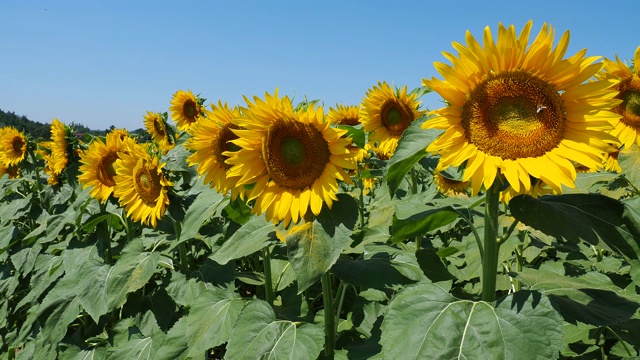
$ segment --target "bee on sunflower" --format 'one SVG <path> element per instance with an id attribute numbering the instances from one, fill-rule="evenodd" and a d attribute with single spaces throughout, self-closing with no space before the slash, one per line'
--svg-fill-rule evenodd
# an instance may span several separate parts
<path id="1" fill-rule="evenodd" d="M 609 110 L 619 104 L 612 87 L 613 81 L 601 80 L 588 82 L 603 66 L 595 62 L 599 57 L 585 57 L 586 48 L 569 58 L 564 58 L 569 42 L 569 32 L 565 32 L 554 49 L 554 29 L 545 23 L 530 46 L 529 40 L 532 24 L 530 20 L 518 36 L 513 25 L 506 28 L 500 23 L 496 42 L 489 27 L 485 28 L 482 47 L 468 31 L 465 45 L 454 41 L 453 46 L 458 52 L 458 57 L 444 53 L 453 65 L 436 63 L 435 67 L 445 80 L 423 78 L 423 84 L 441 95 L 449 106 L 433 111 L 433 116 L 421 126 L 426 129 L 440 129 L 445 131 L 427 147 L 427 151 L 439 153 L 440 157 L 436 172 L 451 167 L 460 167 L 464 170 L 462 181 L 471 181 L 472 195 L 477 194 L 483 185 L 486 190 L 493 184 L 497 176 L 503 176 L 516 193 L 530 193 L 533 185 L 530 177 L 541 180 L 558 194 L 562 192 L 562 185 L 575 188 L 576 164 L 594 168 L 600 167 L 605 155 L 615 150 L 611 144 L 619 143 L 616 138 L 607 133 L 621 116 Z"/>

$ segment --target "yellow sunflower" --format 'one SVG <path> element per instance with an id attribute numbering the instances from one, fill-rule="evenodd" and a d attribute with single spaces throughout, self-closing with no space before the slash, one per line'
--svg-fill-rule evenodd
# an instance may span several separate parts
<path id="1" fill-rule="evenodd" d="M 106 135 L 106 143 L 99 138 L 95 138 L 91 143 L 88 148 L 81 156 L 78 179 L 83 188 L 91 187 L 90 195 L 101 202 L 105 202 L 113 192 L 115 185 L 115 176 L 116 174 L 114 166 L 115 162 L 119 157 L 118 153 L 125 150 L 124 141 L 117 132 L 112 132 Z"/>
<path id="2" fill-rule="evenodd" d="M 393 150 L 391 153 L 386 152 L 380 147 L 379 147 L 377 143 L 370 142 L 370 143 L 365 144 L 365 149 L 368 153 L 368 151 L 374 152 L 372 153 L 375 154 L 376 158 L 380 160 L 389 160 L 393 154 Z"/>
<path id="3" fill-rule="evenodd" d="M 50 150 L 50 155 L 47 160 L 47 166 L 56 176 L 60 175 L 68 163 L 67 145 L 66 136 L 67 133 L 66 126 L 56 118 L 54 118 L 51 124 L 51 141 L 47 143 Z"/>
<path id="4" fill-rule="evenodd" d="M 124 142 L 124 151 L 119 152 L 119 157 L 114 164 L 116 175 L 114 176 L 115 184 L 113 195 L 117 197 L 121 206 L 125 207 L 126 214 L 134 220 L 156 227 L 158 219 L 162 218 L 169 203 L 168 188 L 173 185 L 165 176 L 162 170 L 164 163 L 160 164 L 158 158 L 150 155 L 147 150 L 147 145 L 137 144 L 133 138 L 126 138 Z"/>
<path id="5" fill-rule="evenodd" d="M 170 108 L 171 116 L 177 124 L 178 129 L 181 131 L 188 131 L 193 124 L 197 122 L 202 112 L 201 100 L 190 91 L 179 90 L 173 95 Z"/>
<path id="6" fill-rule="evenodd" d="M 358 106 L 354 106 L 336 105 L 335 109 L 332 106 L 327 114 L 327 118 L 331 123 L 339 125 L 347 125 L 354 126 L 360 124 L 359 110 Z"/>
<path id="7" fill-rule="evenodd" d="M 47 180 L 48 184 L 53 185 L 58 185 L 58 177 L 52 169 L 51 166 L 52 161 L 51 156 L 51 147 L 52 141 L 43 141 L 38 144 L 38 148 L 36 152 L 43 159 L 44 163 L 43 171 L 49 176 Z"/>
<path id="8" fill-rule="evenodd" d="M 477 194 L 483 184 L 485 188 L 490 187 L 500 172 L 517 193 L 531 191 L 530 175 L 543 181 L 560 194 L 562 185 L 575 188 L 575 163 L 597 168 L 606 154 L 618 140 L 605 132 L 611 128 L 610 122 L 620 117 L 609 110 L 618 103 L 611 81 L 584 82 L 596 74 L 602 65 L 594 62 L 598 57 L 584 57 L 586 49 L 567 59 L 563 59 L 569 40 L 568 31 L 562 36 L 557 47 L 553 48 L 554 32 L 551 26 L 544 25 L 532 44 L 528 47 L 531 20 L 517 37 L 513 24 L 508 29 L 499 24 L 498 39 L 495 43 L 488 27 L 484 30 L 484 49 L 468 31 L 466 37 L 467 46 L 454 42 L 458 57 L 445 52 L 444 56 L 452 62 L 452 66 L 435 62 L 435 67 L 445 80 L 423 79 L 423 84 L 439 93 L 451 105 L 432 112 L 435 116 L 423 124 L 423 128 L 444 129 L 444 133 L 427 147 L 427 151 L 439 152 L 441 157 L 436 171 L 451 167 L 464 166 L 463 181 L 471 181 L 473 195 Z"/>
<path id="9" fill-rule="evenodd" d="M 189 166 L 197 165 L 197 170 L 200 176 L 204 176 L 204 184 L 208 183 L 219 192 L 225 193 L 231 189 L 234 200 L 241 193 L 242 187 L 236 187 L 237 178 L 230 177 L 228 171 L 232 166 L 226 162 L 228 156 L 223 153 L 228 151 L 239 150 L 237 146 L 230 141 L 239 138 L 232 130 L 239 128 L 230 121 L 242 117 L 239 107 L 231 108 L 225 103 L 218 102 L 218 106 L 211 104 L 212 111 L 205 110 L 206 117 L 204 117 L 191 128 L 191 136 L 185 145 L 187 149 L 194 151 L 187 159 Z"/>
<path id="10" fill-rule="evenodd" d="M 436 184 L 438 191 L 442 194 L 452 197 L 465 197 L 470 186 L 470 182 L 457 180 L 445 176 L 438 172 L 434 173 L 434 184 Z"/>
<path id="11" fill-rule="evenodd" d="M 7 174 L 10 179 L 15 179 L 20 177 L 20 171 L 18 167 L 16 166 L 5 166 L 4 164 L 0 162 L 0 178 L 6 174 Z"/>
<path id="12" fill-rule="evenodd" d="M 331 123 L 324 118 L 322 106 L 317 108 L 312 104 L 305 109 L 295 112 L 289 97 L 279 98 L 277 90 L 273 96 L 266 94 L 264 100 L 254 97 L 254 103 L 245 97 L 248 107 L 244 113 L 244 117 L 232 121 L 241 128 L 232 130 L 240 137 L 232 142 L 240 147 L 239 151 L 227 153 L 230 157 L 226 162 L 234 166 L 228 171 L 228 176 L 239 177 L 237 185 L 255 184 L 248 194 L 248 200 L 255 200 L 253 212 L 259 214 L 265 213 L 266 218 L 275 222 L 283 220 L 287 226 L 292 219 L 295 224 L 310 211 L 317 216 L 325 202 L 329 208 L 337 198 L 335 194 L 338 190 L 337 180 L 352 183 L 345 169 L 355 169 L 355 163 L 349 158 L 353 156 L 348 149 L 351 140 L 342 137 L 346 131 L 330 127 Z"/>
<path id="13" fill-rule="evenodd" d="M 24 135 L 14 127 L 9 126 L 0 128 L 0 163 L 8 167 L 17 165 L 24 159 L 27 152 L 27 141 Z"/>
<path id="14" fill-rule="evenodd" d="M 366 96 L 362 102 L 360 114 L 364 130 L 369 133 L 368 141 L 377 143 L 377 147 L 383 152 L 391 156 L 395 151 L 399 140 L 404 132 L 411 124 L 411 123 L 422 115 L 424 111 L 419 110 L 420 102 L 417 98 L 417 94 L 407 94 L 407 86 L 395 91 L 385 82 L 378 82 L 378 86 L 375 86 L 367 91 Z"/>
<path id="15" fill-rule="evenodd" d="M 528 191 L 524 192 L 521 190 L 517 191 L 512 187 L 510 186 L 506 189 L 500 192 L 499 197 L 500 201 L 506 204 L 508 204 L 512 198 L 521 194 L 525 194 L 537 198 L 546 195 L 558 195 L 559 193 L 555 191 L 542 181 L 538 179 L 531 179 L 532 185 Z"/>
<path id="16" fill-rule="evenodd" d="M 604 63 L 603 70 L 598 76 L 604 79 L 612 79 L 618 82 L 616 86 L 618 93 L 616 97 L 622 101 L 619 105 L 614 108 L 615 112 L 621 115 L 620 119 L 614 122 L 614 129 L 610 133 L 620 139 L 625 148 L 629 148 L 634 143 L 640 145 L 640 46 L 636 48 L 634 56 L 634 71 L 616 56 L 616 61 L 612 61 L 605 58 L 603 62 Z"/>
<path id="17" fill-rule="evenodd" d="M 144 118 L 144 124 L 148 134 L 150 135 L 152 139 L 164 153 L 176 146 L 172 136 L 170 126 L 166 120 L 166 112 L 164 115 L 160 113 L 148 111 Z"/>

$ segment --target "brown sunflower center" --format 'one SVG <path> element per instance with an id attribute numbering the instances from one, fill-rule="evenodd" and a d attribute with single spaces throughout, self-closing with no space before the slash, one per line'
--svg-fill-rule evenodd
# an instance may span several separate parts
<path id="1" fill-rule="evenodd" d="M 161 137 L 164 138 L 166 135 L 165 127 L 163 122 L 162 121 L 162 120 L 155 118 L 153 124 L 155 132 Z"/>
<path id="2" fill-rule="evenodd" d="M 117 153 L 111 152 L 104 156 L 98 166 L 97 176 L 100 181 L 105 185 L 111 187 L 115 186 L 115 182 L 114 177 L 117 174 L 114 168 L 114 164 L 118 157 Z"/>
<path id="3" fill-rule="evenodd" d="M 24 140 L 21 136 L 15 136 L 12 141 L 12 146 L 15 153 L 18 154 L 22 155 L 24 151 L 25 144 L 26 144 Z"/>
<path id="4" fill-rule="evenodd" d="M 331 155 L 327 141 L 323 137 L 322 132 L 312 125 L 288 120 L 279 120 L 270 127 L 265 138 L 262 143 L 262 152 L 266 167 L 271 179 L 281 187 L 301 190 L 312 185 L 321 176 L 330 160 Z"/>
<path id="5" fill-rule="evenodd" d="M 407 104 L 400 102 L 396 99 L 388 99 L 383 104 L 381 108 L 381 120 L 383 124 L 392 136 L 400 136 L 410 125 L 414 119 L 412 110 Z"/>
<path id="6" fill-rule="evenodd" d="M 624 101 L 617 108 L 618 112 L 622 117 L 621 121 L 627 125 L 636 128 L 640 127 L 640 77 L 634 76 L 620 82 L 619 89 L 619 93 L 618 97 Z"/>
<path id="7" fill-rule="evenodd" d="M 156 205 L 156 202 L 162 190 L 161 179 L 161 175 L 156 171 L 156 167 L 148 163 L 148 160 L 144 159 L 140 159 L 134 169 L 133 176 L 133 183 L 137 194 L 145 204 L 152 207 Z"/>
<path id="8" fill-rule="evenodd" d="M 237 128 L 233 125 L 227 124 L 217 134 L 212 141 L 212 148 L 215 156 L 218 163 L 223 166 L 226 171 L 232 166 L 226 163 L 226 161 L 229 157 L 223 154 L 224 152 L 229 151 L 237 151 L 241 148 L 229 141 L 239 138 L 232 130 L 232 128 Z"/>
<path id="9" fill-rule="evenodd" d="M 564 106 L 560 96 L 551 83 L 522 71 L 512 71 L 493 75 L 477 85 L 471 92 L 467 101 L 462 108 L 462 119 L 461 124 L 469 141 L 484 153 L 505 159 L 514 159 L 540 156 L 555 148 L 563 138 L 565 127 Z"/>
<path id="10" fill-rule="evenodd" d="M 188 99 L 184 102 L 183 107 L 183 113 L 186 118 L 190 121 L 195 121 L 198 115 L 198 107 L 197 102 L 191 99 Z"/>

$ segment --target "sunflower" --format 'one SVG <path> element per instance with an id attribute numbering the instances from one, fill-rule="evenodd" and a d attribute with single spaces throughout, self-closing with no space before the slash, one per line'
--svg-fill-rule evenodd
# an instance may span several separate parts
<path id="1" fill-rule="evenodd" d="M 8 174 L 9 179 L 15 179 L 20 177 L 20 171 L 18 167 L 13 165 L 11 166 L 6 166 L 2 163 L 0 161 L 0 178 L 6 174 Z"/>
<path id="2" fill-rule="evenodd" d="M 170 126 L 166 120 L 166 112 L 164 115 L 160 113 L 148 111 L 144 118 L 144 124 L 148 134 L 150 134 L 151 138 L 164 153 L 176 146 L 175 143 Z"/>
<path id="3" fill-rule="evenodd" d="M 445 80 L 424 79 L 423 84 L 439 93 L 451 105 L 432 112 L 435 116 L 421 126 L 426 129 L 433 128 L 446 131 L 427 147 L 427 151 L 441 153 L 437 171 L 453 166 L 464 166 L 463 181 L 471 181 L 473 195 L 478 193 L 482 185 L 486 188 L 490 187 L 500 172 L 517 193 L 531 191 L 530 175 L 543 181 L 555 191 L 561 193 L 561 185 L 575 187 L 575 163 L 597 168 L 606 154 L 618 140 L 605 132 L 611 128 L 610 122 L 620 117 L 609 110 L 618 103 L 611 81 L 584 82 L 595 75 L 602 65 L 594 62 L 598 57 L 584 57 L 586 49 L 567 59 L 563 59 L 569 40 L 569 32 L 564 33 L 556 49 L 552 48 L 554 33 L 552 27 L 545 24 L 531 45 L 527 46 L 532 24 L 530 20 L 517 38 L 513 24 L 507 29 L 500 23 L 497 43 L 494 43 L 489 27 L 484 28 L 484 50 L 470 33 L 466 34 L 467 46 L 453 42 L 459 57 L 444 53 L 453 66 L 435 62 L 435 67 Z"/>
<path id="4" fill-rule="evenodd" d="M 197 122 L 202 112 L 202 101 L 189 90 L 186 91 L 180 90 L 173 95 L 170 108 L 171 116 L 177 124 L 178 129 L 181 131 L 188 131 L 193 124 Z"/>
<path id="5" fill-rule="evenodd" d="M 58 177 L 52 169 L 51 165 L 53 161 L 51 157 L 51 152 L 52 141 L 43 141 L 38 144 L 38 148 L 36 152 L 43 159 L 44 163 L 43 171 L 49 176 L 47 180 L 48 184 L 53 185 L 58 185 Z"/>
<path id="6" fill-rule="evenodd" d="M 27 141 L 24 135 L 14 127 L 8 126 L 6 127 L 0 128 L 0 163 L 5 165 L 7 167 L 16 166 L 24 159 L 27 152 Z"/>
<path id="7" fill-rule="evenodd" d="M 411 124 L 425 112 L 418 109 L 421 102 L 417 100 L 417 94 L 407 94 L 407 86 L 395 91 L 385 82 L 378 82 L 378 86 L 375 86 L 367 91 L 366 96 L 361 105 L 361 120 L 364 130 L 369 133 L 369 142 L 377 142 L 377 147 L 384 153 L 389 154 L 389 158 L 394 153 L 399 140 L 404 132 Z"/>
<path id="8" fill-rule="evenodd" d="M 228 151 L 239 150 L 237 146 L 229 141 L 239 138 L 232 130 L 238 128 L 230 121 L 242 117 L 239 107 L 231 108 L 225 103 L 218 102 L 218 106 L 211 104 L 211 111 L 205 110 L 206 117 L 204 117 L 191 128 L 191 136 L 185 145 L 186 148 L 195 151 L 187 159 L 189 166 L 197 165 L 197 170 L 200 176 L 204 176 L 204 184 L 208 183 L 219 192 L 225 193 L 231 189 L 233 199 L 241 192 L 241 188 L 235 186 L 237 179 L 228 176 L 228 171 L 232 166 L 226 162 L 228 156 L 223 154 Z"/>
<path id="9" fill-rule="evenodd" d="M 114 177 L 116 174 L 114 166 L 115 162 L 119 157 L 118 153 L 125 150 L 124 145 L 125 143 L 118 132 L 112 132 L 106 135 L 106 143 L 99 138 L 95 138 L 89 146 L 87 150 L 81 155 L 80 162 L 80 174 L 78 179 L 84 189 L 91 186 L 90 195 L 101 202 L 105 202 L 113 192 L 116 183 Z"/>
<path id="10" fill-rule="evenodd" d="M 512 198 L 521 194 L 525 194 L 530 196 L 536 198 L 546 195 L 555 195 L 559 194 L 542 181 L 533 177 L 531 180 L 532 186 L 527 192 L 517 191 L 511 186 L 500 192 L 499 197 L 500 201 L 506 204 L 508 204 Z"/>
<path id="11" fill-rule="evenodd" d="M 48 147 L 50 150 L 50 156 L 46 159 L 48 168 L 57 176 L 60 175 L 67 165 L 68 163 L 67 143 L 66 139 L 67 133 L 67 129 L 65 125 L 57 119 L 55 117 L 51 124 L 51 141 L 47 143 Z"/>
<path id="12" fill-rule="evenodd" d="M 374 152 L 372 153 L 375 154 L 376 158 L 380 160 L 389 160 L 393 154 L 393 152 L 389 153 L 385 152 L 382 148 L 377 145 L 379 144 L 372 142 L 368 142 L 370 143 L 365 144 L 365 149 L 368 153 L 368 151 Z"/>
<path id="13" fill-rule="evenodd" d="M 358 106 L 354 106 L 336 105 L 335 109 L 332 106 L 327 114 L 327 118 L 331 123 L 339 125 L 347 125 L 354 126 L 360 124 L 359 110 Z"/>
<path id="14" fill-rule="evenodd" d="M 277 90 L 273 96 L 266 94 L 264 101 L 254 96 L 254 103 L 245 97 L 248 107 L 244 112 L 244 117 L 232 121 L 241 128 L 232 130 L 239 138 L 231 141 L 240 147 L 239 151 L 227 153 L 230 157 L 226 162 L 234 166 L 228 171 L 228 176 L 239 177 L 236 185 L 247 185 L 254 184 L 248 195 L 248 200 L 255 200 L 253 212 L 259 214 L 265 213 L 266 218 L 275 222 L 283 220 L 287 226 L 292 219 L 295 224 L 310 211 L 317 216 L 325 202 L 329 208 L 337 198 L 335 194 L 338 190 L 337 179 L 352 183 L 345 169 L 355 169 L 355 163 L 349 158 L 353 156 L 348 149 L 351 140 L 342 137 L 347 131 L 331 127 L 329 122 L 323 117 L 323 109 L 312 104 L 305 109 L 294 112 L 291 100 L 287 97 L 279 98 Z"/>
<path id="15" fill-rule="evenodd" d="M 614 108 L 615 112 L 621 115 L 620 119 L 614 122 L 614 128 L 610 133 L 618 138 L 627 149 L 634 143 L 640 145 L 640 46 L 636 48 L 633 63 L 636 71 L 634 71 L 616 56 L 616 62 L 605 58 L 602 72 L 597 77 L 604 79 L 612 79 L 617 82 L 616 89 L 618 92 L 616 98 L 621 100 L 622 102 Z"/>
<path id="16" fill-rule="evenodd" d="M 157 156 L 153 157 L 149 154 L 147 145 L 137 144 L 133 138 L 126 138 L 124 142 L 124 150 L 118 153 L 119 157 L 114 163 L 115 173 L 115 185 L 113 193 L 119 200 L 120 205 L 124 207 L 127 214 L 135 221 L 139 221 L 144 224 L 156 227 L 158 219 L 162 218 L 169 203 L 168 188 L 173 185 L 165 176 L 162 170 L 164 163 L 160 164 Z"/>
<path id="17" fill-rule="evenodd" d="M 446 176 L 439 172 L 437 172 L 433 175 L 434 177 L 434 183 L 437 187 L 438 191 L 442 194 L 452 197 L 465 197 L 470 185 L 470 181 L 464 181 L 456 180 Z"/>

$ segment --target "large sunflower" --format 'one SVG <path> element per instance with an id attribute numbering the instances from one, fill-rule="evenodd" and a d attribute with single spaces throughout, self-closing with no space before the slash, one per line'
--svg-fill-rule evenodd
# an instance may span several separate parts
<path id="1" fill-rule="evenodd" d="M 0 128 L 0 163 L 4 164 L 6 167 L 15 166 L 19 164 L 24 159 L 27 152 L 27 141 L 24 135 L 14 127 L 9 126 Z"/>
<path id="2" fill-rule="evenodd" d="M 160 164 L 157 157 L 152 157 L 147 150 L 147 145 L 137 144 L 133 138 L 126 138 L 124 142 L 124 151 L 119 152 L 119 157 L 114 164 L 116 174 L 114 178 L 115 182 L 114 194 L 119 200 L 120 205 L 124 207 L 127 214 L 135 221 L 139 221 L 145 224 L 149 224 L 155 228 L 157 224 L 157 220 L 162 218 L 169 203 L 168 188 L 173 185 L 165 176 L 162 169 L 164 163 Z"/>
<path id="3" fill-rule="evenodd" d="M 67 133 L 66 126 L 55 117 L 52 121 L 50 130 L 51 134 L 51 141 L 48 143 L 50 151 L 50 155 L 47 162 L 48 162 L 47 166 L 56 176 L 61 174 L 65 167 L 67 166 L 69 154 L 67 154 L 67 144 L 66 137 Z"/>
<path id="4" fill-rule="evenodd" d="M 530 192 L 531 186 L 530 175 L 542 180 L 554 190 L 561 193 L 561 184 L 574 188 L 575 163 L 598 169 L 606 153 L 614 150 L 607 142 L 616 143 L 616 139 L 605 132 L 611 128 L 610 122 L 620 117 L 609 110 L 618 103 L 610 81 L 584 82 L 594 76 L 602 65 L 594 62 L 598 57 L 584 57 L 586 48 L 567 59 L 563 59 L 569 40 L 568 31 L 562 36 L 557 47 L 553 48 L 554 32 L 551 26 L 544 25 L 532 44 L 528 47 L 531 20 L 517 37 L 513 24 L 508 29 L 499 24 L 498 39 L 495 44 L 489 27 L 484 30 L 484 49 L 468 31 L 466 37 L 467 46 L 454 42 L 458 57 L 445 52 L 445 56 L 453 65 L 435 63 L 435 67 L 445 80 L 423 79 L 423 83 L 437 92 L 451 105 L 433 112 L 435 117 L 425 122 L 423 128 L 442 129 L 446 131 L 428 146 L 427 150 L 441 154 L 437 170 L 464 165 L 463 181 L 471 181 L 473 195 L 477 193 L 483 184 L 487 188 L 492 185 L 498 173 L 502 173 L 515 192 Z"/>
<path id="5" fill-rule="evenodd" d="M 615 124 L 611 134 L 620 139 L 625 148 L 629 148 L 634 143 L 640 145 L 640 45 L 635 51 L 633 65 L 634 63 L 635 72 L 616 56 L 616 62 L 605 58 L 604 61 L 603 71 L 599 74 L 599 78 L 612 79 L 618 82 L 616 86 L 619 94 L 615 97 L 623 101 L 613 110 L 622 116 Z"/>
<path id="6" fill-rule="evenodd" d="M 339 125 L 347 125 L 354 126 L 360 124 L 359 107 L 352 105 L 348 106 L 344 105 L 336 105 L 336 108 L 330 107 L 329 111 L 327 114 L 327 119 L 332 123 Z"/>
<path id="7" fill-rule="evenodd" d="M 202 112 L 201 100 L 190 91 L 178 90 L 172 97 L 170 109 L 171 116 L 177 124 L 178 129 L 181 131 L 188 131 L 191 126 L 197 122 Z"/>
<path id="8" fill-rule="evenodd" d="M 380 151 L 391 156 L 395 151 L 399 140 L 404 132 L 411 124 L 415 120 L 422 115 L 424 111 L 419 110 L 420 102 L 417 98 L 417 94 L 407 94 L 407 86 L 400 89 L 393 90 L 386 82 L 378 82 L 378 86 L 374 86 L 368 90 L 364 99 L 361 105 L 360 115 L 364 130 L 369 133 L 368 141 L 376 143 Z"/>
<path id="9" fill-rule="evenodd" d="M 91 143 L 86 151 L 81 155 L 80 162 L 80 174 L 78 179 L 84 189 L 91 186 L 90 195 L 101 202 L 105 202 L 113 192 L 116 183 L 114 178 L 116 174 L 114 166 L 115 162 L 119 157 L 118 153 L 125 150 L 124 145 L 124 141 L 119 134 L 113 132 L 106 135 L 106 143 L 99 138 L 95 138 Z"/>
<path id="10" fill-rule="evenodd" d="M 212 188 L 224 193 L 232 189 L 232 197 L 234 198 L 241 192 L 239 188 L 235 186 L 237 178 L 228 176 L 231 165 L 225 162 L 228 157 L 224 153 L 230 150 L 238 150 L 237 146 L 230 141 L 239 138 L 232 130 L 238 127 L 230 122 L 235 119 L 241 118 L 240 108 L 229 108 L 227 104 L 219 102 L 218 105 L 211 104 L 212 111 L 205 110 L 206 117 L 204 117 L 191 128 L 191 136 L 185 145 L 186 148 L 195 151 L 187 159 L 189 166 L 197 165 L 197 170 L 200 176 L 204 176 L 204 183 L 209 183 Z"/>
<path id="11" fill-rule="evenodd" d="M 233 166 L 229 171 L 228 176 L 239 176 L 238 185 L 254 184 L 248 195 L 249 200 L 256 199 L 252 212 L 260 214 L 265 213 L 266 218 L 275 222 L 283 220 L 287 226 L 292 219 L 295 224 L 309 212 L 319 215 L 324 202 L 329 208 L 337 198 L 335 194 L 338 190 L 337 180 L 352 182 L 344 169 L 355 169 L 355 163 L 350 159 L 352 155 L 347 148 L 351 140 L 342 137 L 346 131 L 331 127 L 324 117 L 322 107 L 317 108 L 312 104 L 308 108 L 295 112 L 289 97 L 278 98 L 277 90 L 273 96 L 266 94 L 264 101 L 254 96 L 254 103 L 245 97 L 248 107 L 243 118 L 233 120 L 241 129 L 233 131 L 240 137 L 232 141 L 242 149 L 229 153 L 230 157 L 227 162 Z"/>

